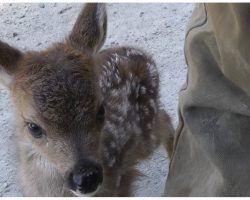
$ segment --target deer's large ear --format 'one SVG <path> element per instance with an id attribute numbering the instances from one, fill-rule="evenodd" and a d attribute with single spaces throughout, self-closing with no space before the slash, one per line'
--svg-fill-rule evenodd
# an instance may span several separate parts
<path id="1" fill-rule="evenodd" d="M 73 29 L 70 34 L 66 42 L 74 48 L 81 50 L 87 47 L 94 53 L 98 51 L 102 46 L 104 42 L 106 37 L 107 27 L 107 17 L 105 4 L 99 3 L 87 3 L 82 10 L 75 23 Z"/>
<path id="2" fill-rule="evenodd" d="M 0 84 L 5 85 L 3 86 L 9 87 L 13 76 L 17 68 L 18 63 L 20 60 L 22 56 L 22 53 L 17 49 L 12 47 L 6 43 L 0 41 Z"/>

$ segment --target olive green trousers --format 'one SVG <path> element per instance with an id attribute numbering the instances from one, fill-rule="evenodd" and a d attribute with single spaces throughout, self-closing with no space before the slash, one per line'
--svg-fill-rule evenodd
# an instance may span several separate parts
<path id="1" fill-rule="evenodd" d="M 175 134 L 174 152 L 171 159 L 168 178 L 166 183 L 165 196 L 250 196 L 250 4 L 199 4 L 195 9 L 188 25 L 185 42 L 185 55 L 188 68 L 187 82 L 180 91 L 179 100 L 179 125 Z"/>

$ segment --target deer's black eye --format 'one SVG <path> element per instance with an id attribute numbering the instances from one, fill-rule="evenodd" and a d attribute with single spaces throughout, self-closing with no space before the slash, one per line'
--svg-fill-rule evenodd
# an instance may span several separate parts
<path id="1" fill-rule="evenodd" d="M 43 134 L 43 131 L 37 124 L 28 122 L 27 124 L 29 131 L 34 138 L 41 138 Z"/>
<path id="2" fill-rule="evenodd" d="M 98 113 L 97 111 L 97 116 L 96 116 L 98 121 L 103 122 L 104 120 L 105 110 L 103 105 L 102 104 L 99 108 Z"/>

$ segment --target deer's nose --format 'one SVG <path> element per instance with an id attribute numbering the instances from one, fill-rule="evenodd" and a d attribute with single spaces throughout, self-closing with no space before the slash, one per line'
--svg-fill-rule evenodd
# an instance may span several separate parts
<path id="1" fill-rule="evenodd" d="M 103 180 L 102 169 L 100 165 L 93 163 L 86 163 L 83 165 L 81 165 L 81 167 L 74 170 L 70 178 L 72 180 L 70 180 L 72 188 L 70 189 L 72 189 L 83 194 L 91 193 L 96 191 L 98 187 L 102 182 Z"/>
<path id="2" fill-rule="evenodd" d="M 102 178 L 102 173 L 98 170 L 94 170 L 96 171 L 89 171 L 85 172 L 82 174 L 74 174 L 73 177 L 73 181 L 79 191 L 85 194 L 88 193 L 94 192 L 97 188 L 102 182 L 103 176 Z"/>

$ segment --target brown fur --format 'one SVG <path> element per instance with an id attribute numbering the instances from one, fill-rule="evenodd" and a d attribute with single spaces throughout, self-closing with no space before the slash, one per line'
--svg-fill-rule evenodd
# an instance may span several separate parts
<path id="1" fill-rule="evenodd" d="M 162 109 L 159 113 L 160 124 L 160 128 L 159 126 L 162 142 L 167 152 L 169 159 L 172 157 L 174 144 L 174 130 L 173 126 L 171 122 L 171 119 L 167 113 L 163 110 Z"/>
<path id="2" fill-rule="evenodd" d="M 163 136 L 167 149 L 170 154 L 172 149 L 172 136 L 173 129 L 169 118 L 165 111 L 159 109 L 158 91 L 159 85 L 159 79 L 157 70 L 153 60 L 142 51 L 137 49 L 128 47 L 108 49 L 98 53 L 105 39 L 107 24 L 107 18 L 104 4 L 87 4 L 79 16 L 69 36 L 65 42 L 55 44 L 45 51 L 22 53 L 5 43 L 0 42 L 0 64 L 3 68 L 2 77 L 8 75 L 8 80 L 3 82 L 9 87 L 16 111 L 17 131 L 17 142 L 20 161 L 20 179 L 25 196 L 75 196 L 70 191 L 67 181 L 77 166 L 86 161 L 98 164 L 102 167 L 104 179 L 100 189 L 93 195 L 98 196 L 132 196 L 133 184 L 139 174 L 134 167 L 139 161 L 150 156 L 159 145 Z M 27 122 L 36 123 L 41 127 L 44 133 L 41 138 L 34 138 L 28 131 Z M 104 120 L 98 118 L 99 109 L 103 106 L 105 111 Z"/>

